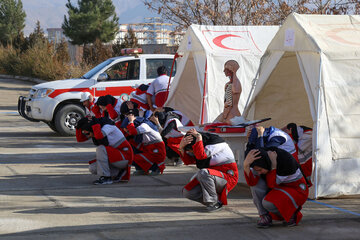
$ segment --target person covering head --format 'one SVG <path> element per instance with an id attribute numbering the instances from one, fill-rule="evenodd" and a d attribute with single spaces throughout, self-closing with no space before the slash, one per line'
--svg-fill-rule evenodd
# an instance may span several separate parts
<path id="1" fill-rule="evenodd" d="M 271 161 L 266 150 L 262 148 L 258 149 L 260 153 L 259 154 L 260 158 L 256 160 L 250 164 L 250 167 L 254 168 L 256 166 L 263 168 L 267 170 L 271 170 Z"/>
<path id="2" fill-rule="evenodd" d="M 203 146 L 212 145 L 225 142 L 222 138 L 215 134 L 200 132 L 198 133 L 201 134 L 202 138 Z M 191 150 L 193 146 L 196 142 L 196 137 L 189 133 L 188 132 L 185 136 L 185 137 L 191 135 L 189 136 L 193 136 L 193 138 L 192 142 L 185 146 L 184 150 Z"/>
<path id="3" fill-rule="evenodd" d="M 77 122 L 76 129 L 81 129 L 85 130 L 90 131 L 91 128 L 90 121 L 87 117 L 84 117 L 82 118 Z"/>
<path id="4" fill-rule="evenodd" d="M 109 104 L 113 105 L 116 101 L 116 100 L 113 96 L 109 95 L 105 95 L 107 96 L 103 96 L 99 97 L 96 103 L 99 106 L 107 106 Z"/>
<path id="5" fill-rule="evenodd" d="M 134 114 L 132 115 L 137 116 L 139 115 L 139 111 L 138 109 L 139 107 L 137 103 L 130 101 L 126 101 L 122 103 L 120 107 L 120 113 L 123 115 Z"/>
<path id="6" fill-rule="evenodd" d="M 91 100 L 90 99 L 91 94 L 88 92 L 83 92 L 81 95 L 80 103 L 81 102 L 83 102 L 87 100 Z"/>

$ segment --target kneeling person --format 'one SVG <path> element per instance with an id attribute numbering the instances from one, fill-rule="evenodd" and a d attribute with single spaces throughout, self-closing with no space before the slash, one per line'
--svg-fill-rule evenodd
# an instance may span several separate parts
<path id="1" fill-rule="evenodd" d="M 191 129 L 184 137 L 179 146 L 179 151 L 184 162 L 190 162 L 195 161 L 197 166 L 200 170 L 194 175 L 189 183 L 183 188 L 183 195 L 187 198 L 201 203 L 207 206 L 207 211 L 215 211 L 221 209 L 223 205 L 227 205 L 227 193 L 236 186 L 238 179 L 238 170 L 232 150 L 224 140 L 215 134 L 203 133 L 198 133 L 195 129 Z"/>
<path id="2" fill-rule="evenodd" d="M 260 218 L 257 225 L 262 228 L 266 228 L 272 225 L 272 220 L 282 220 L 286 226 L 294 226 L 298 224 L 302 217 L 302 215 L 300 211 L 308 196 L 308 188 L 306 182 L 299 165 L 295 158 L 289 152 L 278 148 L 274 147 L 267 149 L 254 149 L 249 152 L 244 161 L 244 167 L 245 179 L 250 187 L 254 203 L 259 212 Z"/>
<path id="3" fill-rule="evenodd" d="M 165 145 L 154 123 L 147 119 L 141 117 L 135 116 L 133 111 L 130 108 L 128 113 L 124 113 L 126 117 L 123 122 L 121 127 L 129 134 L 129 137 L 133 137 L 133 139 L 129 140 L 133 146 L 136 152 L 134 155 L 134 165 L 136 169 L 133 175 L 145 175 L 149 174 L 154 175 L 162 174 L 165 168 L 165 160 L 166 154 Z"/>
<path id="4" fill-rule="evenodd" d="M 82 118 L 78 123 L 76 130 L 76 137 L 78 142 L 82 142 L 91 138 L 96 146 L 96 161 L 94 161 L 90 164 L 96 164 L 96 168 L 90 167 L 91 173 L 101 175 L 99 179 L 93 182 L 95 184 L 111 184 L 114 182 L 129 182 L 131 166 L 133 159 L 133 152 L 131 146 L 124 136 L 122 132 L 116 127 L 112 121 L 106 118 L 102 118 L 98 119 L 94 118 L 90 121 L 86 118 Z"/>

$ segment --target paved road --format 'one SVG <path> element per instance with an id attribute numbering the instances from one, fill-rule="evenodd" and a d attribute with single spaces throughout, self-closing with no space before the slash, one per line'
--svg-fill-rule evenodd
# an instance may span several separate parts
<path id="1" fill-rule="evenodd" d="M 155 177 L 147 176 L 136 176 L 127 184 L 115 184 L 107 186 L 94 186 L 90 184 L 95 178 L 87 172 L 87 161 L 94 158 L 94 148 L 91 143 L 77 143 L 73 137 L 61 137 L 52 132 L 46 124 L 29 122 L 19 116 L 16 112 L 17 97 L 21 94 L 26 94 L 32 84 L 11 80 L 0 80 L 0 231 L 0 239 L 88 239 L 172 239 L 290 239 L 359 239 L 360 231 L 360 197 L 356 196 L 340 199 L 320 200 L 316 202 L 308 201 L 304 206 L 304 218 L 299 226 L 292 228 L 282 227 L 280 223 L 267 230 L 255 228 L 257 214 L 247 187 L 238 185 L 229 195 L 229 205 L 222 211 L 214 213 L 206 213 L 201 205 L 182 198 L 181 189 L 196 170 L 194 167 L 167 167 L 164 175 Z"/>

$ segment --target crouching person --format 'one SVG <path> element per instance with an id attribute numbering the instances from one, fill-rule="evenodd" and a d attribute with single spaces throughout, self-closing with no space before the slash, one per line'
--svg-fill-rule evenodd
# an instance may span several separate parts
<path id="1" fill-rule="evenodd" d="M 134 160 L 133 164 L 136 169 L 133 175 L 157 175 L 162 174 L 165 168 L 165 160 L 166 154 L 165 145 L 154 123 L 147 119 L 142 117 L 135 116 L 133 111 L 130 108 L 128 113 L 123 113 L 126 117 L 123 122 L 121 127 L 129 134 L 129 137 L 134 137 L 130 141 L 136 152 L 134 155 Z"/>
<path id="2" fill-rule="evenodd" d="M 272 219 L 282 221 L 285 226 L 294 226 L 298 224 L 302 217 L 302 215 L 300 211 L 308 196 L 308 189 L 305 178 L 304 178 L 299 165 L 295 158 L 291 154 L 284 150 L 274 147 L 267 150 L 263 149 L 254 149 L 249 152 L 244 161 L 244 172 L 247 183 L 250 187 L 254 203 L 259 213 L 260 217 L 257 226 L 261 228 L 266 228 L 272 225 Z"/>
<path id="3" fill-rule="evenodd" d="M 90 121 L 85 117 L 78 122 L 76 130 L 76 137 L 78 142 L 82 142 L 91 138 L 96 146 L 96 161 L 91 161 L 89 169 L 91 173 L 100 175 L 99 179 L 93 182 L 95 184 L 111 184 L 114 182 L 129 182 L 131 166 L 133 159 L 133 152 L 131 146 L 124 136 L 122 132 L 116 127 L 112 121 L 106 118 L 102 118 L 98 119 L 94 118 Z M 92 166 L 96 163 L 96 168 Z"/>
<path id="4" fill-rule="evenodd" d="M 203 133 L 199 133 L 194 129 L 190 129 L 180 143 L 179 148 L 183 161 L 188 162 L 195 161 L 197 166 L 200 170 L 195 174 L 187 185 L 183 188 L 183 195 L 187 198 L 201 203 L 206 206 L 208 211 L 216 211 L 221 209 L 223 205 L 227 205 L 227 194 L 236 186 L 238 179 L 238 170 L 232 150 L 224 140 L 215 134 Z"/>

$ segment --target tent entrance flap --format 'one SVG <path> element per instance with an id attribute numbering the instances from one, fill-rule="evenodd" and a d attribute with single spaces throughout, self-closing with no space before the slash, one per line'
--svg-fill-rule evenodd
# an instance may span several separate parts
<path id="1" fill-rule="evenodd" d="M 190 53 L 188 57 L 184 68 L 187 71 L 183 71 L 180 77 L 178 80 L 177 91 L 174 92 L 171 98 L 169 106 L 182 112 L 186 113 L 187 117 L 194 122 L 199 122 L 199 112 L 201 111 L 201 107 L 202 97 L 200 93 L 201 91 L 198 82 L 197 71 L 195 63 L 193 54 Z M 191 85 L 191 88 L 187 87 Z"/>
<path id="2" fill-rule="evenodd" d="M 254 113 L 254 119 L 260 119 L 268 117 L 272 117 L 272 120 L 267 122 L 268 127 L 270 125 L 277 127 L 282 127 L 290 122 L 294 122 L 298 124 L 313 127 L 313 121 L 311 116 L 307 93 L 305 89 L 296 55 L 294 52 L 286 52 L 280 60 L 268 79 L 261 92 L 256 97 L 255 101 L 256 107 Z"/>

